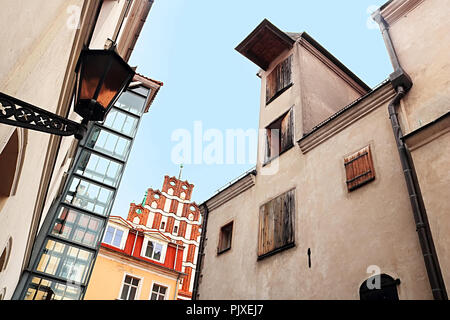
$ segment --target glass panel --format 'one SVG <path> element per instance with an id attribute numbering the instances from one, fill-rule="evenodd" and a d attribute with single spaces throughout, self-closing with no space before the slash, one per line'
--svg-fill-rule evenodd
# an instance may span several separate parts
<path id="1" fill-rule="evenodd" d="M 129 91 L 125 91 L 119 98 L 115 105 L 120 108 L 128 111 L 137 115 L 141 115 L 143 111 L 144 105 L 146 99 L 145 98 L 134 93 Z"/>
<path id="2" fill-rule="evenodd" d="M 73 178 L 70 184 L 69 190 L 67 192 L 65 196 L 65 202 L 84 209 L 106 216 L 110 207 L 112 203 L 113 191 L 102 187 L 93 183 L 88 182 L 77 178 Z"/>
<path id="3" fill-rule="evenodd" d="M 112 246 L 113 245 L 117 247 L 120 247 L 121 242 L 123 234 L 123 231 L 121 230 L 116 229 L 116 232 Z"/>
<path id="4" fill-rule="evenodd" d="M 136 132 L 138 122 L 138 118 L 127 114 L 123 112 L 116 108 L 113 108 L 109 113 L 104 123 L 104 126 L 129 136 L 134 136 Z"/>
<path id="5" fill-rule="evenodd" d="M 115 229 L 113 228 L 114 227 L 108 226 L 103 242 L 108 243 L 106 244 L 111 244 Z"/>
<path id="6" fill-rule="evenodd" d="M 129 286 L 125 284 L 123 286 L 122 295 L 121 293 L 121 298 L 122 300 L 126 300 L 128 296 Z"/>
<path id="7" fill-rule="evenodd" d="M 137 289 L 136 288 L 132 286 L 131 288 L 130 286 L 130 294 L 128 300 L 134 300 L 135 298 Z"/>
<path id="8" fill-rule="evenodd" d="M 58 214 L 51 233 L 58 237 L 92 247 L 96 247 L 100 236 L 103 224 L 102 220 L 74 210 L 63 207 L 61 207 Z"/>
<path id="9" fill-rule="evenodd" d="M 160 260 L 161 258 L 162 245 L 157 243 L 155 243 L 154 246 L 155 247 L 153 257 L 156 260 Z"/>
<path id="10" fill-rule="evenodd" d="M 112 186 L 117 186 L 120 177 L 122 172 L 123 166 L 119 162 L 113 161 L 98 155 L 92 153 L 86 150 L 84 150 L 81 156 L 75 171 L 75 173 Z"/>
<path id="11" fill-rule="evenodd" d="M 48 274 L 60 277 L 77 282 L 84 283 L 86 279 L 88 269 L 91 264 L 93 256 L 92 252 L 90 252 L 52 240 L 48 240 L 39 262 L 37 270 Z"/>
<path id="12" fill-rule="evenodd" d="M 138 93 L 147 97 L 148 96 L 151 89 L 149 89 L 145 87 L 140 86 L 138 87 L 137 87 L 129 89 L 131 91 Z"/>
<path id="13" fill-rule="evenodd" d="M 150 258 L 152 258 L 153 250 L 153 244 L 150 240 L 147 245 L 146 251 L 145 255 Z"/>
<path id="14" fill-rule="evenodd" d="M 88 139 L 87 146 L 102 153 L 109 155 L 120 160 L 125 160 L 129 152 L 131 144 L 131 140 L 125 138 L 113 133 L 109 132 L 98 127 L 94 127 L 91 134 L 90 138 Z"/>
<path id="15" fill-rule="evenodd" d="M 28 285 L 24 300 L 78 300 L 80 297 L 81 291 L 80 287 L 68 285 L 64 284 L 38 277 L 34 277 Z"/>
<path id="16" fill-rule="evenodd" d="M 157 300 L 157 294 L 156 293 L 152 293 L 151 298 L 151 300 Z"/>

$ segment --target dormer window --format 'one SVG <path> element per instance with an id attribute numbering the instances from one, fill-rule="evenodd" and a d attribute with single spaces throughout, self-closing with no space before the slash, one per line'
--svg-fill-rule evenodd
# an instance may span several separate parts
<path id="1" fill-rule="evenodd" d="M 292 86 L 291 74 L 292 54 L 289 57 L 275 67 L 273 71 L 267 76 L 266 81 L 266 105 L 271 102 Z"/>
<path id="2" fill-rule="evenodd" d="M 166 249 L 167 246 L 163 243 L 152 239 L 146 239 L 144 243 L 142 256 L 162 263 L 164 262 L 165 253 Z"/>

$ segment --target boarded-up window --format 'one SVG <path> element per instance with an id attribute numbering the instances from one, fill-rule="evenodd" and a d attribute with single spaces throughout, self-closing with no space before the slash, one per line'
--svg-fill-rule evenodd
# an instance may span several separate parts
<path id="1" fill-rule="evenodd" d="M 375 179 L 375 174 L 370 147 L 371 146 L 366 147 L 344 159 L 344 163 L 346 172 L 346 182 L 348 191 L 350 192 Z"/>
<path id="2" fill-rule="evenodd" d="M 291 84 L 291 69 L 292 55 L 286 59 L 278 65 L 275 68 L 267 77 L 266 82 L 266 104 L 270 103 L 273 100 L 288 88 Z"/>
<path id="3" fill-rule="evenodd" d="M 258 259 L 261 259 L 285 249 L 292 247 L 294 244 L 294 227 L 295 205 L 295 188 L 264 204 L 260 207 L 259 218 L 258 252 Z"/>
<path id="4" fill-rule="evenodd" d="M 293 146 L 293 136 L 294 132 L 293 127 L 293 113 L 292 109 L 286 113 L 271 124 L 266 128 L 266 161 L 267 161 L 277 156 L 281 153 L 287 150 Z"/>
<path id="5" fill-rule="evenodd" d="M 232 234 L 233 226 L 233 222 L 231 222 L 221 228 L 219 236 L 219 241 L 217 250 L 218 254 L 219 254 L 230 249 L 231 248 Z"/>

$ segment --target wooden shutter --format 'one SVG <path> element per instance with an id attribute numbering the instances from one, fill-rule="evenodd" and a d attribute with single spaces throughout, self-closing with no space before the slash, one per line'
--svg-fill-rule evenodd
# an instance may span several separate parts
<path id="1" fill-rule="evenodd" d="M 346 172 L 346 182 L 348 191 L 350 192 L 375 179 L 375 172 L 373 164 L 370 146 L 367 146 L 359 151 L 344 159 L 344 164 Z"/>
<path id="2" fill-rule="evenodd" d="M 292 55 L 286 59 L 274 68 L 274 70 L 267 76 L 266 81 L 266 104 L 273 100 L 277 95 L 281 93 L 281 91 L 291 84 L 291 69 Z"/>
<path id="3" fill-rule="evenodd" d="M 260 207 L 259 222 L 258 249 L 258 257 L 262 258 L 270 253 L 294 243 L 294 226 L 295 204 L 295 189 L 285 193 L 266 203 Z"/>
<path id="4" fill-rule="evenodd" d="M 281 137 L 280 148 L 280 152 L 282 152 L 288 149 L 293 146 L 293 114 L 292 110 L 290 110 L 283 119 L 281 123 Z"/>

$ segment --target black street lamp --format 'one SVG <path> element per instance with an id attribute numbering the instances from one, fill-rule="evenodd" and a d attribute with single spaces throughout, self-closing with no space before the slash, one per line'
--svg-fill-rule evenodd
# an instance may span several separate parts
<path id="1" fill-rule="evenodd" d="M 108 50 L 92 50 L 86 49 L 82 50 L 76 69 L 77 76 L 76 83 L 74 111 L 80 115 L 83 119 L 81 123 L 77 123 L 0 92 L 0 123 L 21 127 L 57 135 L 66 136 L 74 135 L 76 139 L 81 140 L 86 132 L 88 121 L 103 121 L 105 117 L 121 93 L 130 83 L 135 73 L 133 69 L 115 52 L 115 45 Z"/>

